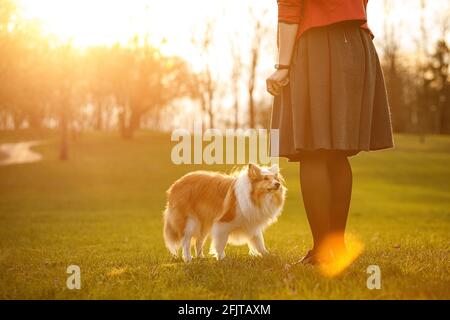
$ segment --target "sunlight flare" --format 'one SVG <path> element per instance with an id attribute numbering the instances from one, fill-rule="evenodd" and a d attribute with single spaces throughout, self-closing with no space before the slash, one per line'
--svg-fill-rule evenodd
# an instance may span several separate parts
<path id="1" fill-rule="evenodd" d="M 360 256 L 364 249 L 363 243 L 354 235 L 350 233 L 346 235 L 346 250 L 334 250 L 331 260 L 329 259 L 330 255 L 330 248 L 334 248 L 338 247 L 339 239 L 340 236 L 336 235 L 329 236 L 319 251 L 318 255 L 321 262 L 319 265 L 320 272 L 325 276 L 331 278 L 336 276 L 347 270 L 354 261 Z"/>

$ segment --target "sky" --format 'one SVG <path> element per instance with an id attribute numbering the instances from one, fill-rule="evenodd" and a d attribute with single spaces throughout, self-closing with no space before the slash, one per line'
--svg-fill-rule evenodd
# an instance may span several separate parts
<path id="1" fill-rule="evenodd" d="M 107 0 L 16 0 L 25 19 L 38 20 L 45 33 L 55 35 L 62 42 L 69 42 L 78 47 L 83 48 L 95 45 L 108 45 L 118 42 L 127 43 L 134 34 L 148 35 L 151 42 L 166 54 L 182 56 L 190 63 L 194 70 L 203 68 L 205 59 L 193 43 L 192 38 L 200 38 L 207 22 L 212 22 L 214 26 L 214 45 L 208 58 L 218 80 L 229 81 L 231 69 L 230 38 L 235 40 L 242 54 L 243 63 L 248 63 L 253 28 L 252 15 L 260 18 L 266 29 L 266 42 L 262 45 L 258 76 L 257 93 L 264 93 L 264 80 L 273 70 L 273 66 L 276 61 L 276 31 L 277 11 L 276 0 Z M 375 35 L 375 45 L 382 51 L 384 23 L 385 19 L 395 27 L 403 51 L 411 57 L 417 51 L 417 41 L 420 37 L 420 0 L 386 0 L 391 7 L 391 13 L 387 18 L 384 12 L 385 0 L 370 0 L 368 10 L 369 25 Z M 426 8 L 424 15 L 429 38 L 429 49 L 441 35 L 442 16 L 450 14 L 450 0 L 425 0 Z M 450 43 L 450 32 L 446 38 Z"/>
<path id="2" fill-rule="evenodd" d="M 260 72 L 270 72 L 277 58 L 276 47 L 276 31 L 277 9 L 276 0 L 131 0 L 16 0 L 24 18 L 38 20 L 46 33 L 55 35 L 63 42 L 71 41 L 74 45 L 81 48 L 101 44 L 109 45 L 118 42 L 127 43 L 134 34 L 146 34 L 154 45 L 158 46 L 166 54 L 183 56 L 196 70 L 202 68 L 205 58 L 192 43 L 192 38 L 200 38 L 208 20 L 214 23 L 214 45 L 208 58 L 214 69 L 224 77 L 228 77 L 231 70 L 230 39 L 233 38 L 242 53 L 242 60 L 248 62 L 253 26 L 251 15 L 259 17 L 267 29 L 267 41 L 262 48 Z M 369 24 L 375 36 L 375 43 L 378 48 L 382 48 L 385 15 L 383 10 L 385 1 L 392 7 L 391 13 L 387 18 L 397 31 L 402 50 L 406 52 L 417 52 L 417 41 L 420 37 L 420 0 L 370 0 L 368 11 Z M 429 32 L 429 45 L 431 51 L 432 46 L 441 35 L 440 26 L 444 13 L 450 16 L 450 0 L 425 0 L 427 8 L 425 14 L 426 28 Z M 450 43 L 450 31 L 447 36 Z"/>
<path id="3" fill-rule="evenodd" d="M 164 0 L 49 0 L 17 0 L 23 11 L 25 17 L 29 19 L 37 19 L 41 21 L 45 30 L 50 33 L 55 34 L 64 41 L 71 39 L 75 45 L 82 47 L 99 44 L 110 44 L 118 41 L 126 42 L 133 33 L 149 33 L 155 43 L 160 42 L 163 38 L 167 39 L 165 50 L 187 56 L 193 54 L 190 50 L 193 30 L 201 30 L 206 20 L 214 20 L 217 26 L 217 36 L 223 38 L 223 35 L 235 32 L 241 34 L 244 39 L 248 29 L 249 12 L 247 8 L 251 6 L 257 15 L 266 11 L 264 21 L 273 34 L 275 30 L 277 9 L 275 0 Z M 402 46 L 407 50 L 413 50 L 415 45 L 414 40 L 420 33 L 419 27 L 420 15 L 419 5 L 420 0 L 389 0 L 393 9 L 392 14 L 389 18 L 400 30 L 402 37 Z M 426 0 L 427 11 L 426 16 L 427 28 L 432 31 L 432 40 L 438 37 L 440 32 L 437 26 L 441 15 L 445 12 L 449 13 L 450 7 L 448 0 Z M 370 0 L 368 9 L 370 25 L 378 39 L 382 39 L 384 15 L 383 8 L 384 0 Z"/>

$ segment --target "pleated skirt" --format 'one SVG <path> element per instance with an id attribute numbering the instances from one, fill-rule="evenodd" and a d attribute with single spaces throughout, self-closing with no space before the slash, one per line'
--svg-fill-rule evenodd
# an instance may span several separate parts
<path id="1" fill-rule="evenodd" d="M 290 82 L 274 100 L 271 119 L 271 129 L 278 129 L 278 141 L 271 141 L 271 156 L 285 157 L 292 161 L 300 161 L 303 153 L 320 150 L 339 150 L 350 156 L 360 152 L 392 148 L 394 146 L 390 112 L 384 79 L 378 56 L 369 31 L 360 28 L 357 22 L 344 22 L 324 27 L 314 28 L 305 32 L 296 43 L 292 59 L 290 73 Z"/>

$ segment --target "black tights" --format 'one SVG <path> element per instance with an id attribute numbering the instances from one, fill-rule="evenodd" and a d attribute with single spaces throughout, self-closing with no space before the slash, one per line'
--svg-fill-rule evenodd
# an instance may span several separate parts
<path id="1" fill-rule="evenodd" d="M 352 189 L 352 171 L 346 153 L 338 151 L 312 151 L 302 154 L 300 168 L 300 178 L 302 194 L 305 208 L 312 233 L 314 242 L 314 249 L 318 249 L 329 236 L 333 236 L 338 247 L 345 249 L 344 234 L 347 221 Z"/>

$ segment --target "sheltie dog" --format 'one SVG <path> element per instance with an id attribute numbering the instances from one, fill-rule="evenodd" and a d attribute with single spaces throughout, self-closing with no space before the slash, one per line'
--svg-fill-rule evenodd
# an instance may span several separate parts
<path id="1" fill-rule="evenodd" d="M 282 210 L 286 191 L 285 185 L 277 164 L 270 167 L 262 167 L 254 164 L 250 164 L 232 175 L 203 171 L 196 171 L 185 175 L 175 182 L 167 192 L 168 200 L 164 215 L 164 228 L 163 233 L 166 246 L 173 255 L 177 256 L 180 247 L 182 248 L 183 258 L 185 262 L 191 261 L 191 243 L 195 243 L 196 257 L 203 257 L 203 247 L 206 239 L 210 234 L 212 239 L 210 253 L 218 259 L 222 259 L 226 256 L 224 250 L 228 242 L 235 245 L 247 244 L 251 255 L 263 255 L 268 254 L 264 241 L 263 232 L 267 227 L 276 221 Z"/>

